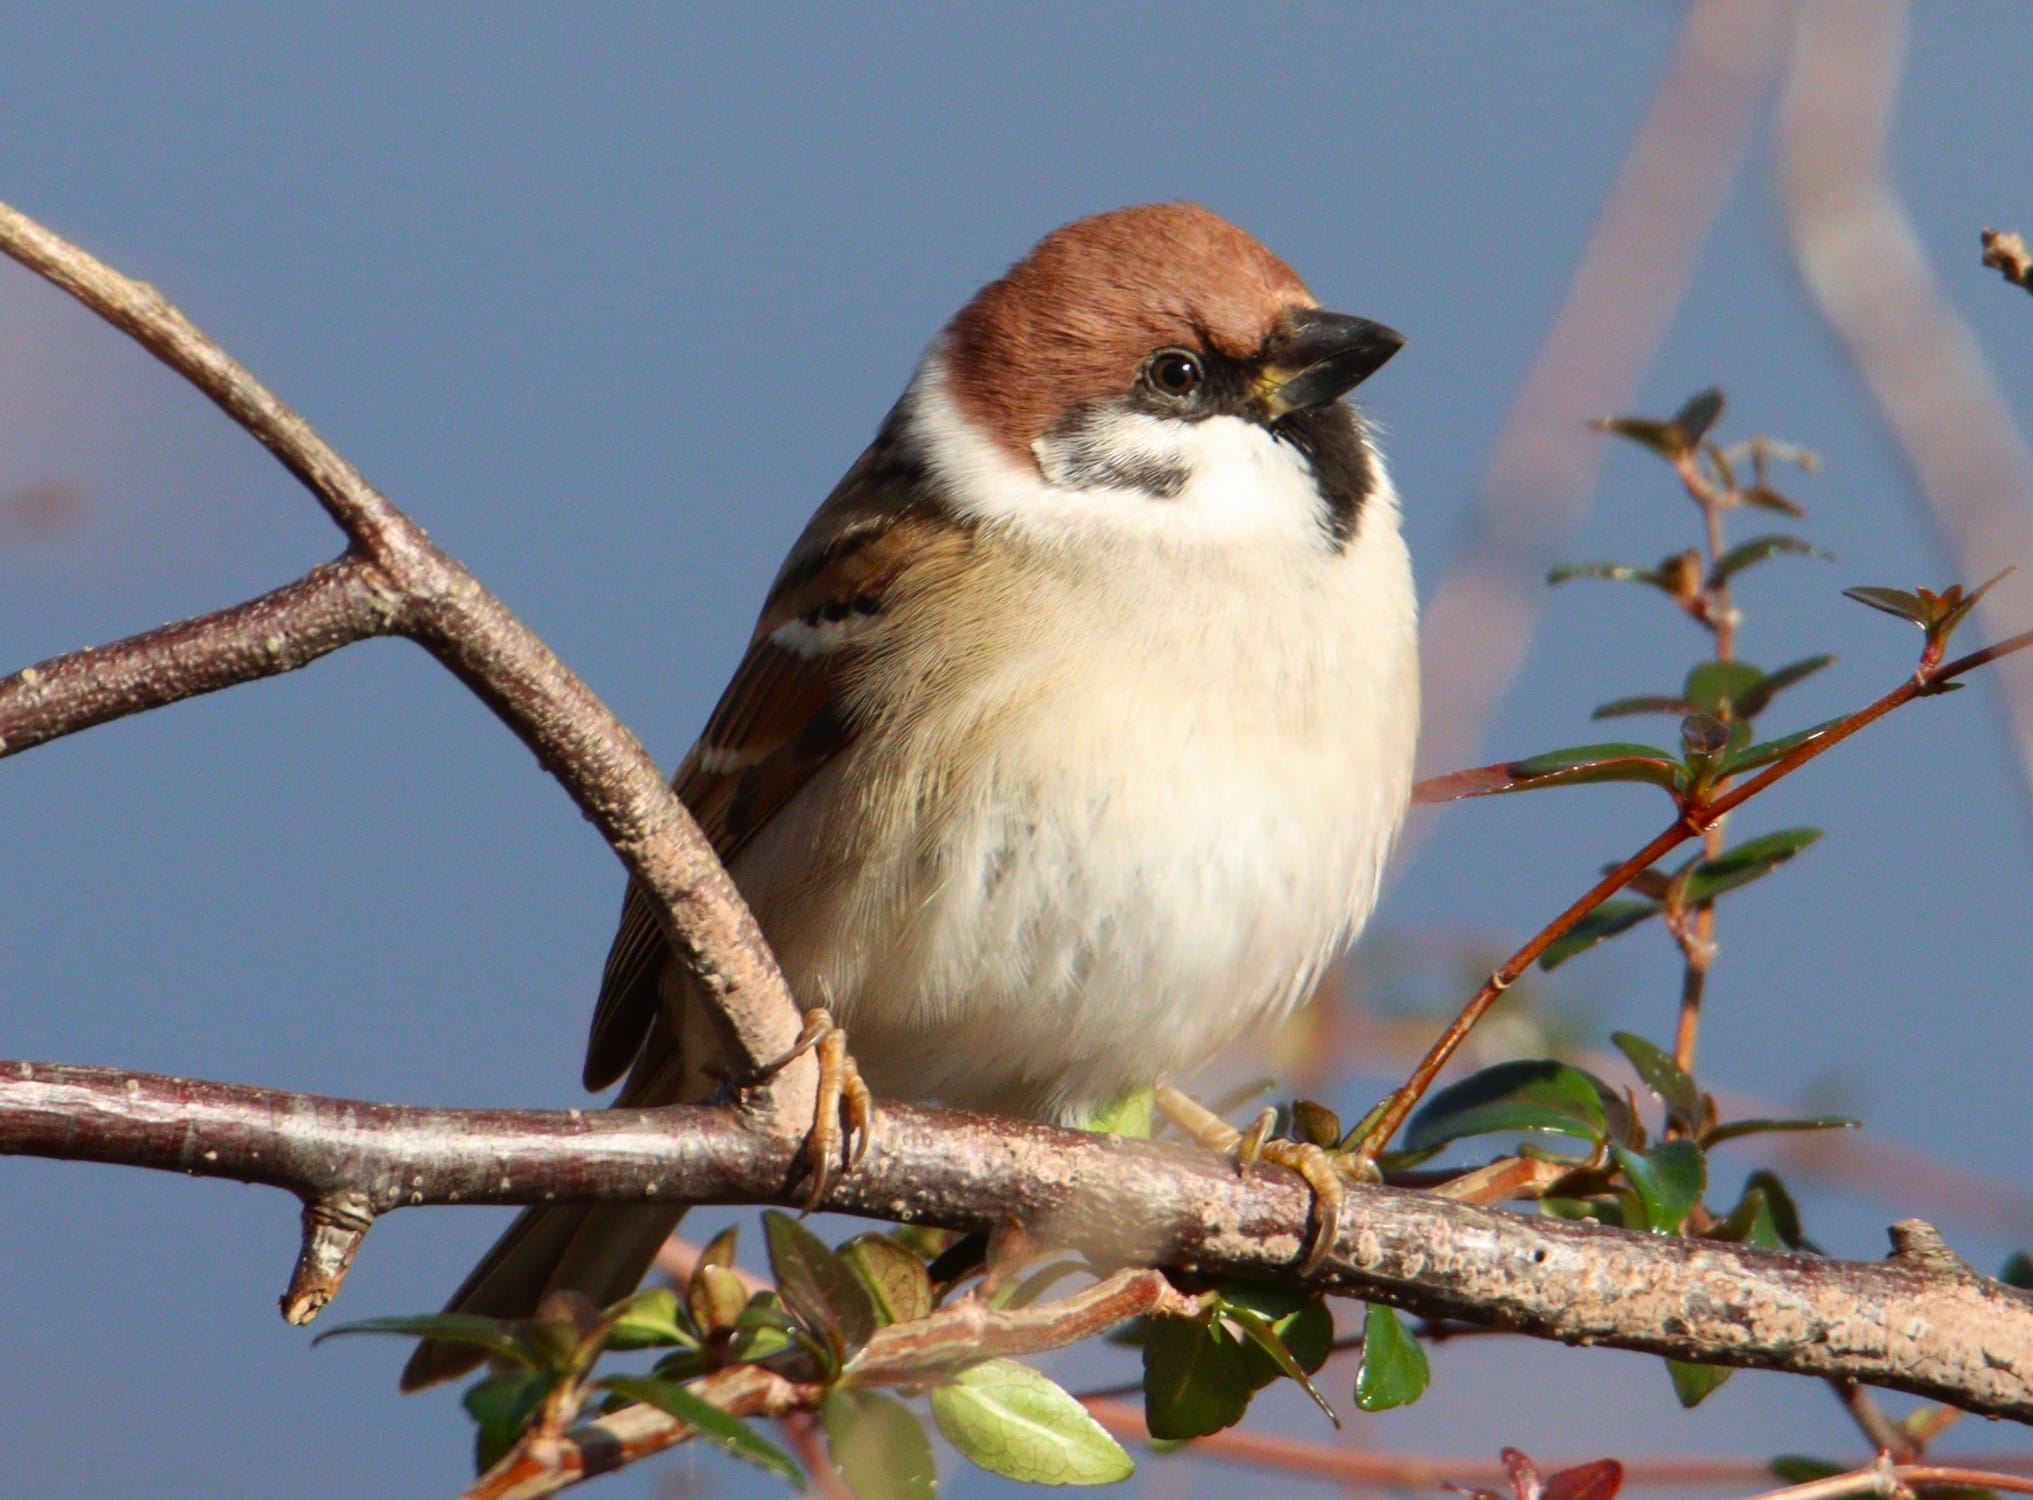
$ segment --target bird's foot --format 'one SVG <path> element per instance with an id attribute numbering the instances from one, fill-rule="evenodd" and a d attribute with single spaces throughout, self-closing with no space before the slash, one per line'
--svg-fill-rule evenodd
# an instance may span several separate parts
<path id="1" fill-rule="evenodd" d="M 847 1035 L 824 1007 L 806 1010 L 801 1035 L 788 1052 L 767 1068 L 772 1074 L 807 1052 L 816 1052 L 819 1074 L 813 1120 L 802 1151 L 807 1183 L 804 1205 L 808 1212 L 816 1208 L 831 1183 L 836 1154 L 845 1170 L 857 1166 L 868 1150 L 874 1117 L 873 1097 L 847 1047 Z"/>
<path id="2" fill-rule="evenodd" d="M 1336 1243 L 1347 1181 L 1380 1181 L 1375 1167 L 1353 1155 L 1335 1154 L 1316 1144 L 1273 1136 L 1277 1111 L 1266 1107 L 1247 1131 L 1239 1131 L 1189 1097 L 1168 1086 L 1157 1089 L 1157 1108 L 1201 1146 L 1235 1156 L 1239 1171 L 1246 1171 L 1260 1161 L 1294 1170 L 1312 1190 L 1314 1200 L 1312 1220 L 1303 1250 L 1301 1269 L 1307 1275 L 1318 1269 Z"/>

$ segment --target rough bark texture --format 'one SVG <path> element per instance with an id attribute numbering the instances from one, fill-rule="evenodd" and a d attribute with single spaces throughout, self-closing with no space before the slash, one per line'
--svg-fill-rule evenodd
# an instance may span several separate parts
<path id="1" fill-rule="evenodd" d="M 1943 1400 L 1976 1412 L 2033 1422 L 2033 1298 L 1973 1273 L 1915 1220 L 1894 1227 L 1894 1255 L 1881 1264 L 1754 1250 L 1723 1242 L 1632 1233 L 1455 1203 L 1426 1193 L 1353 1187 L 1332 1252 L 1310 1285 L 1441 1317 L 1700 1361 L 1847 1377 Z M 0 1152 L 147 1166 L 288 1188 L 313 1204 L 342 1198 L 373 1214 L 421 1204 L 663 1199 L 743 1203 L 796 1201 L 797 1142 L 750 1128 L 731 1110 L 527 1112 L 415 1109 L 106 1070 L 0 1063 Z M 1015 1220 L 1038 1242 L 1079 1247 L 1102 1263 L 1155 1263 L 1190 1272 L 1297 1280 L 1312 1198 L 1294 1174 L 1266 1168 L 1241 1176 L 1225 1158 L 1194 1149 L 954 1112 L 891 1106 L 882 1110 L 866 1160 L 833 1180 L 818 1206 L 896 1221 L 989 1231 Z"/>

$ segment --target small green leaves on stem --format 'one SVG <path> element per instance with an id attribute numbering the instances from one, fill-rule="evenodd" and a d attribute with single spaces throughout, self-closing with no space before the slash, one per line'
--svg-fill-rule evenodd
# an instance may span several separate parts
<path id="1" fill-rule="evenodd" d="M 1706 1187 L 1706 1164 L 1701 1148 L 1687 1140 L 1668 1140 L 1647 1153 L 1611 1143 L 1610 1151 L 1640 1205 L 1645 1227 L 1656 1233 L 1677 1233 L 1701 1199 Z"/>
<path id="2" fill-rule="evenodd" d="M 1818 840 L 1821 830 L 1804 827 L 1780 830 L 1739 844 L 1714 859 L 1697 859 L 1688 870 L 1679 892 L 1680 904 L 1690 909 L 1713 902 L 1722 895 L 1763 877 Z"/>
<path id="3" fill-rule="evenodd" d="M 830 1455 L 848 1489 L 860 1500 L 934 1500 L 938 1492 L 936 1468 L 930 1441 L 916 1414 L 894 1397 L 877 1391 L 835 1387 L 828 1393 L 820 1413 Z"/>
<path id="4" fill-rule="evenodd" d="M 806 1326 L 821 1334 L 831 1347 L 836 1369 L 859 1351 L 881 1322 L 873 1295 L 846 1262 L 788 1213 L 771 1209 L 762 1215 L 771 1266 L 784 1306 Z"/>
<path id="5" fill-rule="evenodd" d="M 1246 1413 L 1254 1388 L 1243 1344 L 1221 1319 L 1210 1313 L 1201 1317 L 1153 1319 L 1147 1330 L 1143 1350 L 1145 1421 L 1152 1436 L 1171 1441 L 1205 1436 L 1236 1424 Z"/>
<path id="6" fill-rule="evenodd" d="M 702 1438 L 734 1456 L 744 1459 L 803 1489 L 803 1475 L 795 1461 L 746 1422 L 711 1404 L 678 1382 L 651 1377 L 616 1377 L 601 1380 L 596 1385 L 628 1400 L 651 1406 L 679 1420 Z"/>
<path id="7" fill-rule="evenodd" d="M 1649 1041 L 1630 1032 L 1612 1032 L 1611 1040 L 1630 1062 L 1639 1076 L 1667 1108 L 1669 1122 L 1686 1131 L 1697 1129 L 1705 1112 L 1702 1094 L 1694 1079 L 1679 1067 L 1665 1051 Z"/>
<path id="8" fill-rule="evenodd" d="M 1599 782 L 1643 782 L 1660 786 L 1677 795 L 1687 780 L 1687 770 L 1670 752 L 1648 745 L 1621 741 L 1564 748 L 1517 760 L 1456 772 L 1422 781 L 1414 790 L 1414 802 L 1428 804 L 1481 796 Z"/>
<path id="9" fill-rule="evenodd" d="M 1434 1094 L 1412 1120 L 1403 1143 L 1410 1150 L 1426 1150 L 1464 1137 L 1521 1131 L 1545 1131 L 1600 1145 L 1613 1137 L 1611 1111 L 1624 1108 L 1608 1084 L 1581 1069 L 1551 1060 L 1502 1062 Z"/>
<path id="10" fill-rule="evenodd" d="M 1719 389 L 1710 388 L 1690 399 L 1672 418 L 1663 420 L 1624 416 L 1598 419 L 1591 424 L 1599 430 L 1619 436 L 1649 449 L 1668 460 L 1676 462 L 1694 455 L 1722 413 L 1725 399 Z"/>
<path id="11" fill-rule="evenodd" d="M 839 1248 L 838 1255 L 869 1293 L 878 1321 L 884 1325 L 915 1320 L 931 1313 L 934 1303 L 932 1284 L 922 1257 L 886 1234 L 866 1234 L 852 1239 Z"/>
<path id="12" fill-rule="evenodd" d="M 1832 555 L 1812 545 L 1802 538 L 1787 534 L 1766 534 L 1749 539 L 1732 547 L 1716 560 L 1708 574 L 1708 585 L 1712 588 L 1719 586 L 1746 569 L 1778 555 L 1800 555 L 1832 560 Z"/>
<path id="13" fill-rule="evenodd" d="M 1667 1358 L 1666 1363 L 1676 1397 L 1684 1408 L 1692 1408 L 1697 1406 L 1731 1377 L 1734 1369 L 1724 1366 L 1700 1365 Z"/>
<path id="14" fill-rule="evenodd" d="M 474 1461 L 476 1474 L 484 1473 L 511 1450 L 526 1424 L 550 1396 L 569 1378 L 564 1370 L 518 1368 L 499 1372 L 481 1379 L 463 1393 L 462 1404 L 476 1425 Z"/>
<path id="15" fill-rule="evenodd" d="M 1406 1332 L 1392 1307 L 1377 1303 L 1367 1305 L 1361 1357 L 1353 1392 L 1359 1410 L 1374 1412 L 1410 1404 L 1423 1395 L 1430 1383 L 1430 1367 L 1425 1351 L 1416 1338 Z"/>
<path id="16" fill-rule="evenodd" d="M 932 1412 L 941 1432 L 963 1455 L 982 1468 L 1020 1482 L 1089 1485 L 1110 1483 L 1129 1477 L 1135 1469 L 1130 1457 L 1074 1397 L 1033 1369 L 1006 1359 L 993 1359 L 967 1369 L 931 1391 Z"/>
<path id="17" fill-rule="evenodd" d="M 1661 902 L 1650 900 L 1611 900 L 1603 903 L 1576 924 L 1568 933 L 1545 950 L 1539 961 L 1542 970 L 1551 971 L 1578 954 L 1659 914 L 1664 909 Z"/>
<path id="18" fill-rule="evenodd" d="M 1928 678 L 1943 659 L 1949 638 L 1987 592 L 2016 569 L 2006 568 L 1971 591 L 1956 583 L 1938 593 L 1922 587 L 1911 591 L 1867 586 L 1845 589 L 1845 596 L 1917 625 L 1927 636 L 1921 664 L 1921 675 Z"/>

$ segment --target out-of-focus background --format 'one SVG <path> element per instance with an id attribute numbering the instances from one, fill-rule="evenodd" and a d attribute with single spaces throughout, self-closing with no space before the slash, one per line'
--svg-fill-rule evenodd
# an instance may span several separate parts
<path id="1" fill-rule="evenodd" d="M 1874 697 L 1909 667 L 1917 634 L 1838 597 L 1844 584 L 1938 585 L 2033 561 L 2022 422 L 2033 409 L 2033 301 L 1977 265 L 1979 228 L 2032 226 L 2033 7 L 1711 1 L 1706 4 L 903 7 L 9 6 L 0 25 L 0 196 L 164 290 L 484 577 L 670 763 L 701 725 L 784 546 L 872 431 L 941 320 L 1052 225 L 1125 202 L 1190 196 L 1236 219 L 1295 264 L 1325 302 L 1404 329 L 1411 347 L 1362 392 L 1396 469 L 1430 620 L 1428 770 L 1605 737 L 1585 716 L 1603 698 L 1672 688 L 1702 640 L 1649 594 L 1581 583 L 1546 597 L 1545 566 L 1570 555 L 1651 560 L 1693 542 L 1693 512 L 1655 461 L 1589 436 L 1582 419 L 1616 409 L 1663 413 L 1711 382 L 1728 390 L 1725 437 L 1764 431 L 1818 448 L 1821 471 L 1789 485 L 1835 563 L 1781 560 L 1745 579 L 1743 655 L 1770 666 L 1826 648 L 1841 659 L 1767 718 L 1777 730 Z M 616 863 L 522 749 L 416 648 L 379 642 L 293 675 L 105 728 L 0 765 L 0 1056 L 115 1065 L 420 1104 L 573 1105 L 584 1027 L 622 884 Z M 1824 826 L 1811 853 L 1723 906 L 1703 1079 L 1767 1110 L 1841 1108 L 1869 1122 L 1862 1137 L 1810 1160 L 1750 1142 L 1718 1152 L 1719 1183 L 1779 1160 L 1830 1250 L 1876 1257 L 1889 1219 L 1922 1214 L 1986 1271 L 2033 1237 L 2028 817 L 2003 674 L 1908 710 L 1752 808 L 1738 827 Z M 449 1393 L 398 1398 L 394 1342 L 311 1343 L 272 1310 L 295 1247 L 295 1207 L 277 1193 L 83 1165 L 0 1164 L 0 1488 L 10 1495 L 444 1495 L 467 1474 L 466 1425 Z M 289 479 L 215 411 L 48 286 L 0 265 L 0 671 L 253 595 L 336 551 L 335 533 Z M 1656 793 L 1591 788 L 1424 813 L 1330 1029 L 1348 1048 L 1288 1082 L 1359 1114 L 1483 966 L 1662 822 Z M 1857 1438 L 1822 1386 L 1743 1374 L 1689 1417 L 1652 1360 L 1467 1339 L 1436 1350 L 1434 1391 L 1412 1410 L 1349 1422 L 1338 1442 L 1441 1456 L 1859 1453 Z M 1669 1038 L 1678 964 L 1656 930 L 1577 961 L 1517 1003 L 1585 1046 L 1617 1026 Z M 432 1209 L 382 1223 L 328 1320 L 434 1308 L 506 1215 Z M 606 1494 L 753 1493 L 750 1474 L 690 1453 L 606 1483 Z M 1225 1494 L 1233 1471 L 1148 1458 L 1138 1494 Z M 1261 1429 L 1331 1440 L 1302 1404 L 1271 1403 Z M 1987 625 L 2033 620 L 2033 585 L 2012 581 Z M 1941 1452 L 1996 1450 L 2014 1434 L 1968 1423 Z M 1077 1386 L 1126 1374 L 1091 1358 L 1055 1367 Z M 1255 1476 L 1263 1495 L 1322 1492 L 1306 1480 Z M 1003 1492 L 948 1458 L 956 1493 Z"/>

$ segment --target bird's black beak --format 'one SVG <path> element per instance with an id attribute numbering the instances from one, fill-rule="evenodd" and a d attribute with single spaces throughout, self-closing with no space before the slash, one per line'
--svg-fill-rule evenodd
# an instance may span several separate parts
<path id="1" fill-rule="evenodd" d="M 1406 342 L 1403 336 L 1384 325 L 1362 318 L 1309 308 L 1288 310 L 1264 347 L 1257 391 L 1270 421 L 1296 410 L 1324 406 L 1340 398 L 1384 365 Z"/>

